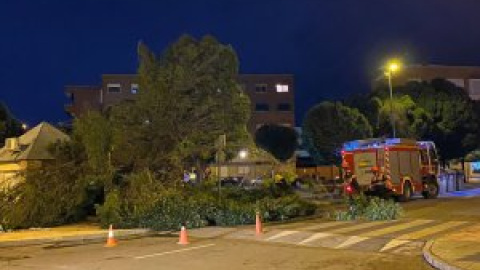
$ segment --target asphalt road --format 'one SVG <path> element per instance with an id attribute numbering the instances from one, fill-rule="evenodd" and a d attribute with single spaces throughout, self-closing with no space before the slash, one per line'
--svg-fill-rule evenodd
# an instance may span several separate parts
<path id="1" fill-rule="evenodd" d="M 406 210 L 406 217 L 401 221 L 385 224 L 373 223 L 342 223 L 337 226 L 331 226 L 325 220 L 312 220 L 268 227 L 269 231 L 262 239 L 248 237 L 249 228 L 230 235 L 207 238 L 191 238 L 191 244 L 184 246 L 178 245 L 176 236 L 151 237 L 120 242 L 116 248 L 106 248 L 99 244 L 72 246 L 37 246 L 0 249 L 0 270 L 49 269 L 77 270 L 170 269 L 230 269 L 391 269 L 432 269 L 421 257 L 421 247 L 426 240 L 451 231 L 463 226 L 469 226 L 480 221 L 480 197 L 475 193 L 467 193 L 454 197 L 431 200 L 416 199 L 403 205 Z M 395 243 L 396 239 L 405 239 L 402 245 L 384 251 L 388 245 Z"/>
<path id="2" fill-rule="evenodd" d="M 35 247 L 0 250 L 0 269 L 10 270 L 31 269 L 95 270 L 160 269 L 196 269 L 200 270 L 227 269 L 231 270 L 242 269 L 356 269 L 432 269 L 425 265 L 420 255 L 414 257 L 354 251 L 340 251 L 322 248 L 299 247 L 280 244 L 266 244 L 247 241 L 219 239 L 198 240 L 187 246 L 180 246 L 175 243 L 177 238 L 145 238 L 122 242 L 119 246 L 112 248 L 105 248 L 101 245 L 89 245 L 73 247 L 52 248 L 44 247 Z M 407 260 L 409 267 L 404 267 Z"/>

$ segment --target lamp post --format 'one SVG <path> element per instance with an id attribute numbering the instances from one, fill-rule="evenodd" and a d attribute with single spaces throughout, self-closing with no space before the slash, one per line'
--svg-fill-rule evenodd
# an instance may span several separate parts
<path id="1" fill-rule="evenodd" d="M 400 64 L 396 61 L 391 61 L 387 66 L 385 74 L 387 76 L 390 94 L 390 120 L 392 128 L 393 138 L 396 138 L 396 130 L 394 118 L 393 107 L 393 94 L 392 77 L 393 73 L 399 70 L 400 66 Z"/>

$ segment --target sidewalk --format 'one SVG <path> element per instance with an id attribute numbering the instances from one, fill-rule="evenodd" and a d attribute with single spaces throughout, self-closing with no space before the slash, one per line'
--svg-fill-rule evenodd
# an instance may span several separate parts
<path id="1" fill-rule="evenodd" d="M 73 245 L 91 243 L 99 243 L 107 240 L 108 230 L 102 229 L 99 226 L 91 224 L 76 224 L 49 228 L 42 228 L 16 231 L 4 233 L 0 233 L 0 248 L 18 246 L 39 245 L 43 244 L 64 245 Z M 125 239 L 146 236 L 156 234 L 156 233 L 146 229 L 130 229 L 128 230 L 115 230 L 114 233 L 116 239 Z"/>
<path id="2" fill-rule="evenodd" d="M 480 225 L 469 227 L 454 233 L 429 241 L 423 249 L 423 254 L 425 258 L 430 264 L 439 269 L 446 270 L 446 269 L 451 270 L 457 269 L 480 270 Z"/>

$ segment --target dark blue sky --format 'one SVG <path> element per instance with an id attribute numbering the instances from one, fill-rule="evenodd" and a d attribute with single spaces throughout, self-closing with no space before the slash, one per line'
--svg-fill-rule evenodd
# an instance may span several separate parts
<path id="1" fill-rule="evenodd" d="M 4 100 L 18 118 L 32 124 L 45 120 L 54 122 L 69 119 L 63 110 L 66 99 L 63 86 L 67 84 L 99 84 L 101 73 L 134 73 L 137 65 L 136 44 L 141 39 L 158 53 L 185 32 L 199 37 L 205 34 L 214 34 L 221 42 L 231 44 L 238 52 L 242 73 L 293 73 L 296 77 L 297 122 L 312 105 L 321 100 L 343 98 L 354 92 L 366 92 L 370 76 L 388 55 L 400 55 L 410 62 L 467 65 L 480 65 L 480 0 L 205 0 L 0 0 L 0 100 Z"/>

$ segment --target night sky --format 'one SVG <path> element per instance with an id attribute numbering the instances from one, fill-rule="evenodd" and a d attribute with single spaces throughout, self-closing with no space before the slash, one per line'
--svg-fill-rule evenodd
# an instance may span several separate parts
<path id="1" fill-rule="evenodd" d="M 205 34 L 212 34 L 222 42 L 231 44 L 239 56 L 241 73 L 294 73 L 296 80 L 296 114 L 298 125 L 309 107 L 324 99 L 341 99 L 352 93 L 368 91 L 370 77 L 376 72 L 384 59 L 391 55 L 403 57 L 409 63 L 429 63 L 459 65 L 480 65 L 480 0 L 212 0 L 64 0 L 50 1 L 0 0 L 0 97 L 10 108 L 16 117 L 32 125 L 44 120 L 55 122 L 69 119 L 62 107 L 69 102 L 64 93 L 64 84 L 99 84 L 102 73 L 135 73 L 137 65 L 136 46 L 140 39 L 156 52 L 160 52 L 185 32 L 199 38 Z"/>

